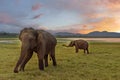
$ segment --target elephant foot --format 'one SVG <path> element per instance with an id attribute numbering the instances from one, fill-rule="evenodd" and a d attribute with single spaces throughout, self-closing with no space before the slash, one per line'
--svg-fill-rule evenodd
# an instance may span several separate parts
<path id="1" fill-rule="evenodd" d="M 44 67 L 43 60 L 40 60 L 39 63 L 39 68 L 40 70 L 44 70 Z"/>
<path id="2" fill-rule="evenodd" d="M 40 70 L 44 70 L 44 66 L 42 65 L 40 65 L 39 68 Z"/>
<path id="3" fill-rule="evenodd" d="M 57 66 L 56 61 L 54 64 L 53 62 L 53 66 Z"/>
<path id="4" fill-rule="evenodd" d="M 78 53 L 78 51 L 75 52 Z"/>
<path id="5" fill-rule="evenodd" d="M 14 73 L 18 73 L 18 70 L 14 70 Z"/>
<path id="6" fill-rule="evenodd" d="M 38 68 L 42 71 L 44 71 L 44 68 Z"/>

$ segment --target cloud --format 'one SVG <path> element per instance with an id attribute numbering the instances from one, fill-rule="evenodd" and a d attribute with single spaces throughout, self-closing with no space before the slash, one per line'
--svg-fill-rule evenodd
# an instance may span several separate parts
<path id="1" fill-rule="evenodd" d="M 78 18 L 81 18 L 83 23 L 87 23 L 95 21 L 97 21 L 101 18 L 100 15 L 100 14 L 104 13 L 108 15 L 107 13 L 108 11 L 106 7 L 102 4 L 100 4 L 101 2 L 101 0 L 53 0 L 49 1 L 46 3 L 47 5 L 44 4 L 46 8 L 50 9 L 52 12 L 53 10 L 59 13 L 57 13 L 58 15 L 62 13 L 61 12 L 65 11 L 71 13 L 76 13 L 78 16 Z M 88 15 L 91 16 L 94 16 L 99 19 L 94 20 L 96 19 L 93 20 L 93 17 L 91 20 L 91 17 L 88 17 Z M 101 15 L 101 16 L 105 17 L 102 15 Z"/>
<path id="2" fill-rule="evenodd" d="M 0 13 L 0 23 L 5 24 L 10 24 L 15 22 L 15 19 L 10 15 L 6 13 Z"/>
<path id="3" fill-rule="evenodd" d="M 32 10 L 35 11 L 41 8 L 41 4 L 39 3 L 37 3 L 32 6 Z"/>
<path id="4" fill-rule="evenodd" d="M 78 33 L 82 33 L 80 32 L 81 30 L 84 31 L 88 30 L 93 29 L 93 26 L 90 26 L 86 24 L 73 24 L 75 25 L 62 26 L 62 29 L 61 27 L 56 29 L 55 28 L 51 30 L 58 32 L 67 32 Z"/>
<path id="5" fill-rule="evenodd" d="M 97 15 L 96 14 L 108 13 L 108 15 L 110 15 L 109 13 L 113 12 L 111 11 L 117 8 L 120 8 L 119 5 L 120 7 L 119 3 L 120 5 L 120 0 L 51 0 L 46 3 L 48 5 L 45 5 L 47 8 L 59 11 L 59 12 L 63 11 L 63 10 L 72 12 L 76 12 L 81 15 L 84 16 L 91 14 L 91 15 L 93 14 Z M 112 8 L 109 8 L 110 7 Z"/>
<path id="6" fill-rule="evenodd" d="M 40 17 L 44 14 L 39 14 L 35 16 L 34 15 L 33 19 L 41 18 Z"/>
<path id="7" fill-rule="evenodd" d="M 61 32 L 63 31 L 66 32 L 79 33 L 86 34 L 90 32 L 97 31 L 106 31 L 115 32 L 120 30 L 120 19 L 118 18 L 110 17 L 106 17 L 101 20 L 97 22 L 94 22 L 86 24 L 77 24 L 65 26 L 62 27 L 64 28 L 60 28 L 56 31 Z"/>
<path id="8" fill-rule="evenodd" d="M 0 15 L 0 24 L 8 25 L 12 25 L 13 27 L 17 26 L 15 27 L 22 27 L 23 24 L 18 20 L 16 19 L 17 18 L 9 14 L 4 12 L 5 13 L 1 12 Z"/>
<path id="9" fill-rule="evenodd" d="M 36 23 L 35 22 L 35 21 L 31 19 L 30 21 L 30 19 L 26 20 L 28 19 L 23 20 L 19 19 L 16 19 L 16 17 L 14 17 L 11 15 L 7 13 L 0 13 L 0 26 L 1 24 L 4 25 L 9 25 L 11 27 L 22 27 L 20 28 L 29 27 L 35 27 L 36 28 L 40 25 Z M 38 15 L 33 18 L 37 18 L 41 16 L 39 15 Z"/>
<path id="10" fill-rule="evenodd" d="M 94 31 L 107 31 L 114 32 L 120 30 L 120 24 L 118 23 L 118 19 L 109 17 L 110 18 L 107 17 L 102 20 L 98 22 L 92 23 L 87 24 L 87 26 L 91 27 L 90 26 L 92 27 L 90 28 L 83 29 L 85 28 L 79 29 L 79 33 L 84 33 L 84 34 Z M 119 20 L 120 22 L 120 19 Z"/>

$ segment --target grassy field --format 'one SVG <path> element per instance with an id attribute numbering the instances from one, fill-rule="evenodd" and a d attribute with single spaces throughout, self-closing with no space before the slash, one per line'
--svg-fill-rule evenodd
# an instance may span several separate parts
<path id="1" fill-rule="evenodd" d="M 13 73 L 13 70 L 16 63 L 20 54 L 20 43 L 17 39 L 13 39 L 14 41 L 14 43 L 10 42 L 9 43 L 1 42 L 0 45 L 0 80 L 120 80 L 120 43 L 116 43 L 100 42 L 89 42 L 90 47 L 89 48 L 91 54 L 87 55 L 83 53 L 83 50 L 80 50 L 78 54 L 76 54 L 74 48 L 68 48 L 61 46 L 69 42 L 68 40 L 64 40 L 58 39 L 58 43 L 56 47 L 56 51 L 57 67 L 52 66 L 52 61 L 49 61 L 49 65 L 46 69 L 45 67 L 45 71 L 40 71 L 38 68 L 38 63 L 37 56 L 35 53 L 32 58 L 28 63 L 25 68 L 25 72 L 20 72 L 17 74 Z M 7 40 L 3 38 L 4 39 L 0 39 L 1 40 Z M 9 40 L 13 40 L 11 39 L 6 39 Z M 16 40 L 18 41 L 15 41 Z"/>

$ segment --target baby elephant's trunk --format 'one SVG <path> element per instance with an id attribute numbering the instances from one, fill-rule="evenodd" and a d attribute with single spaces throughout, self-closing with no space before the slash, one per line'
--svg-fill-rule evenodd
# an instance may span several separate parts
<path id="1" fill-rule="evenodd" d="M 62 46 L 68 47 L 70 46 L 65 45 L 64 43 Z"/>

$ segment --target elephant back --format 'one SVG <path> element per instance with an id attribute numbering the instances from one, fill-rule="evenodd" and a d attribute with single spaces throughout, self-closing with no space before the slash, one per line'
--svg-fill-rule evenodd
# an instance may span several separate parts
<path id="1" fill-rule="evenodd" d="M 53 35 L 46 31 L 42 30 L 37 30 L 39 40 L 41 38 L 47 43 L 56 45 L 57 42 L 55 37 Z"/>
<path id="2" fill-rule="evenodd" d="M 76 40 L 77 44 L 79 48 L 80 49 L 84 49 L 88 48 L 88 42 L 84 40 Z"/>

